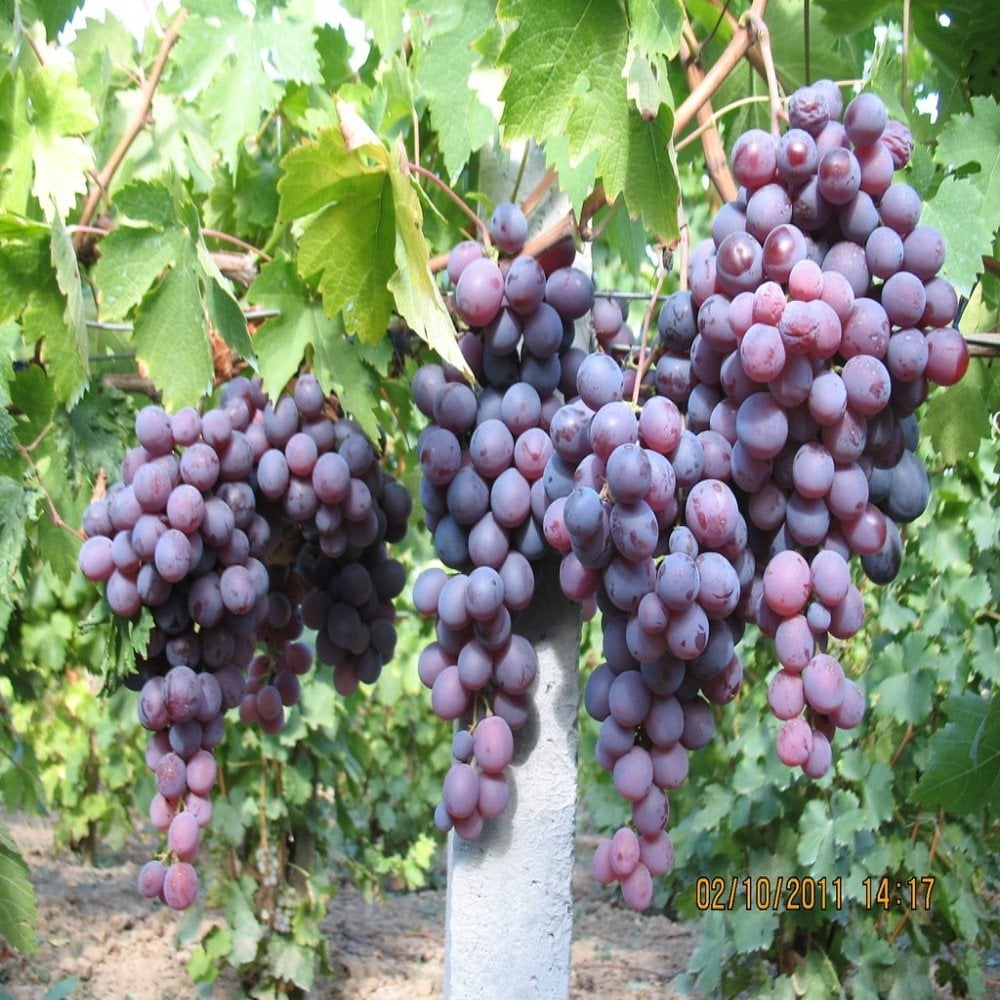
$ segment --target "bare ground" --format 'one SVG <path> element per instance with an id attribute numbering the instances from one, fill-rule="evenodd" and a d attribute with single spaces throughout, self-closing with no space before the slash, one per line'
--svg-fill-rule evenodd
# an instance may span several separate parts
<path id="1" fill-rule="evenodd" d="M 54 851 L 51 825 L 41 820 L 4 817 L 31 871 L 38 902 L 39 953 L 26 958 L 9 951 L 0 954 L 0 1000 L 6 994 L 19 1000 L 43 1000 L 52 985 L 75 976 L 80 982 L 70 995 L 75 1000 L 167 1000 L 198 995 L 186 972 L 187 949 L 175 946 L 176 914 L 140 899 L 133 887 L 138 864 L 144 859 L 139 843 L 112 857 L 104 868 L 81 865 L 70 853 Z M 319 985 L 314 995 L 332 1000 L 409 1000 L 442 996 L 445 892 L 439 890 L 386 896 L 380 901 L 368 902 L 356 891 L 346 886 L 332 902 L 325 926 L 335 976 Z M 686 966 L 696 940 L 696 929 L 656 915 L 638 916 L 613 899 L 612 892 L 595 885 L 583 863 L 574 877 L 575 909 L 571 991 L 572 1000 L 670 1000 L 676 995 L 669 984 Z M 210 996 L 225 1000 L 239 995 L 235 983 L 222 977 Z"/>

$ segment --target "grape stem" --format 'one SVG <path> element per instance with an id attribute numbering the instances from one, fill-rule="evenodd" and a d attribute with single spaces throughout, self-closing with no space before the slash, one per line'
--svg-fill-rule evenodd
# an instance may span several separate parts
<path id="1" fill-rule="evenodd" d="M 273 258 L 263 250 L 231 234 L 216 229 L 202 227 L 199 231 L 202 237 L 212 238 L 229 243 L 257 256 L 265 262 L 270 262 Z M 67 227 L 71 234 L 85 234 L 103 237 L 109 235 L 112 230 L 110 228 L 80 223 Z"/>
<path id="2" fill-rule="evenodd" d="M 488 250 L 492 245 L 487 225 L 455 191 L 443 180 L 432 171 L 415 162 L 409 162 L 405 165 L 409 171 L 426 178 L 436 185 L 467 215 L 480 231 L 482 242 Z"/>
<path id="3" fill-rule="evenodd" d="M 719 10 L 726 21 L 731 31 L 736 32 L 739 27 L 737 19 L 729 10 L 731 0 L 709 0 L 712 6 Z M 762 80 L 766 80 L 766 73 L 760 51 L 755 47 L 751 47 L 746 53 L 746 58 Z M 708 38 L 702 45 L 707 44 Z"/>
<path id="4" fill-rule="evenodd" d="M 171 50 L 178 40 L 181 27 L 188 16 L 188 11 L 182 8 L 166 30 L 149 76 L 142 90 L 140 103 L 127 128 L 109 158 L 96 177 L 80 218 L 80 226 L 86 226 L 93 217 L 101 198 L 107 191 L 114 176 L 135 139 L 146 124 L 155 91 L 164 69 Z M 75 246 L 78 251 L 83 242 L 83 233 L 79 231 L 74 239 Z"/>
<path id="5" fill-rule="evenodd" d="M 770 44 L 769 30 L 761 17 L 752 8 L 744 16 L 754 29 L 765 67 L 770 103 L 772 133 L 776 136 L 780 134 L 780 124 L 785 116 Z"/>
<path id="6" fill-rule="evenodd" d="M 643 318 L 640 340 L 640 348 L 635 383 L 632 396 L 632 403 L 634 407 L 638 407 L 640 393 L 647 365 L 649 329 L 665 279 L 667 270 L 664 265 L 661 252 L 661 258 L 658 268 L 658 275 L 656 285 L 647 305 Z M 667 248 L 661 247 L 661 251 Z"/>
<path id="7" fill-rule="evenodd" d="M 527 217 L 536 208 L 556 179 L 556 171 L 552 168 L 548 168 L 542 177 L 520 205 L 522 211 Z M 520 174 L 518 181 L 520 181 Z"/>
<path id="8" fill-rule="evenodd" d="M 82 541 L 86 540 L 86 536 L 82 529 L 74 528 L 62 518 L 48 489 L 31 455 L 31 449 L 38 445 L 44 436 L 44 430 L 30 447 L 26 447 L 19 442 L 15 444 L 16 449 L 29 466 L 46 501 L 51 519 L 55 525 L 68 531 L 77 538 Z"/>
<path id="9" fill-rule="evenodd" d="M 678 200 L 678 220 L 680 253 L 679 268 L 679 289 L 687 292 L 689 285 L 690 237 L 690 229 L 687 223 L 682 200 Z"/>
<path id="10" fill-rule="evenodd" d="M 703 134 L 707 130 L 717 125 L 718 121 L 726 114 L 743 106 L 758 103 L 769 102 L 769 96 L 756 95 L 739 99 L 728 104 L 708 116 L 706 121 L 688 133 L 674 145 L 675 151 L 679 152 Z"/>

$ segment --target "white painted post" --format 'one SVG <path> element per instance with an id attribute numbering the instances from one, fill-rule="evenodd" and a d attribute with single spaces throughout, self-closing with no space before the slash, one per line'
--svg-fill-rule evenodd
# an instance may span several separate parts
<path id="1" fill-rule="evenodd" d="M 488 822 L 480 840 L 471 843 L 449 833 L 444 982 L 446 1000 L 564 1000 L 569 994 L 573 902 L 571 886 L 574 852 L 578 733 L 580 609 L 563 596 L 558 581 L 558 560 L 547 556 L 536 568 L 536 598 L 517 621 L 517 628 L 536 648 L 540 667 L 533 691 L 534 710 L 528 724 L 516 735 L 514 760 L 509 770 L 512 798 L 503 816 Z"/>

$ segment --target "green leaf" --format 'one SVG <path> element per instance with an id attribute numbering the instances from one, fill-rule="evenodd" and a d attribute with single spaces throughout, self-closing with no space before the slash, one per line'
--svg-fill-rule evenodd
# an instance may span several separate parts
<path id="1" fill-rule="evenodd" d="M 210 137 L 231 172 L 235 170 L 243 140 L 258 131 L 262 116 L 276 109 L 288 83 L 317 84 L 322 78 L 310 22 L 297 17 L 294 12 L 261 2 L 249 19 L 238 6 L 213 3 L 187 4 L 192 13 L 183 27 L 173 58 L 178 68 L 169 81 L 170 91 L 177 94 L 201 93 L 200 108 L 210 123 Z"/>
<path id="2" fill-rule="evenodd" d="M 21 339 L 19 327 L 14 321 L 0 323 L 0 458 L 9 458 L 14 454 L 15 438 L 15 420 L 7 408 L 11 404 L 10 383 L 14 377 L 12 362 Z"/>
<path id="3" fill-rule="evenodd" d="M 93 269 L 94 282 L 100 291 L 100 313 L 102 318 L 109 321 L 123 320 L 140 302 L 165 271 L 183 261 L 188 251 L 189 235 L 176 227 L 176 218 L 168 222 L 162 219 L 157 201 L 160 193 L 168 194 L 166 188 L 144 184 L 142 193 L 133 188 L 125 190 L 152 196 L 145 211 L 154 216 L 153 225 L 138 227 L 119 225 L 101 241 L 101 257 Z M 142 211 L 132 198 L 119 206 L 128 214 L 125 204 L 131 205 L 133 211 Z"/>
<path id="4" fill-rule="evenodd" d="M 45 27 L 48 40 L 54 40 L 61 29 L 72 17 L 77 8 L 81 6 L 82 0 L 34 0 L 30 5 L 34 14 L 40 18 Z"/>
<path id="5" fill-rule="evenodd" d="M 683 8 L 679 0 L 631 0 L 628 6 L 630 19 L 631 36 L 637 49 L 645 55 L 661 54 L 671 59 L 678 54 L 684 15 Z"/>
<path id="6" fill-rule="evenodd" d="M 90 147 L 78 134 L 90 132 L 98 123 L 88 93 L 78 86 L 76 75 L 47 64 L 36 68 L 25 81 L 32 160 L 34 165 L 32 192 L 44 206 L 54 201 L 59 217 L 65 218 L 74 206 L 77 195 L 87 193 L 87 172 L 94 168 L 93 152 Z"/>
<path id="7" fill-rule="evenodd" d="M 0 820 L 0 933 L 18 950 L 30 955 L 37 951 L 35 893 L 30 881 L 30 872 L 5 824 Z"/>
<path id="8" fill-rule="evenodd" d="M 253 962 L 256 958 L 258 944 L 264 935 L 264 929 L 257 920 L 240 883 L 230 883 L 227 892 L 226 919 L 232 935 L 232 947 L 229 953 L 229 960 L 235 967 Z"/>
<path id="9" fill-rule="evenodd" d="M 803 810 L 799 827 L 799 835 L 796 853 L 799 863 L 807 869 L 814 870 L 817 877 L 832 872 L 834 852 L 834 821 L 828 814 L 822 802 L 814 799 L 808 802 Z"/>
<path id="10" fill-rule="evenodd" d="M 22 556 L 27 543 L 28 522 L 35 519 L 37 494 L 24 488 L 21 484 L 6 476 L 0 476 L 0 610 L 5 608 L 9 612 L 17 601 L 23 582 L 20 566 Z M 0 616 L 0 621 L 5 621 L 7 616 Z M 4 630 L 0 629 L 0 640 Z"/>
<path id="11" fill-rule="evenodd" d="M 46 362 L 52 376 L 56 397 L 72 407 L 85 390 L 89 380 L 89 340 L 85 323 L 83 291 L 77 259 L 71 238 L 60 216 L 54 212 L 50 218 L 51 230 L 51 260 L 59 289 L 65 297 L 66 303 L 62 318 L 64 322 L 53 326 L 46 337 Z"/>
<path id="12" fill-rule="evenodd" d="M 836 80 L 855 79 L 864 62 L 866 51 L 872 46 L 871 32 L 865 30 L 866 24 L 855 22 L 851 32 L 832 31 L 822 20 L 813 18 L 810 23 L 809 51 L 810 57 L 810 79 L 826 77 Z M 766 17 L 774 59 L 780 71 L 785 88 L 789 92 L 807 83 L 804 30 L 801 0 L 771 0 L 767 7 Z"/>
<path id="13" fill-rule="evenodd" d="M 282 159 L 283 176 L 277 186 L 280 196 L 279 219 L 285 222 L 314 213 L 342 197 L 357 177 L 379 172 L 377 167 L 367 164 L 348 150 L 341 127 L 332 126 L 320 130 L 314 141 L 304 141 Z"/>
<path id="14" fill-rule="evenodd" d="M 318 339 L 314 346 L 314 371 L 321 385 L 336 392 L 345 411 L 357 421 L 370 439 L 377 442 L 380 436 L 379 411 L 379 396 L 373 385 L 372 372 L 362 362 L 357 345 L 347 339 L 340 316 L 336 316 L 331 322 L 332 332 Z"/>
<path id="15" fill-rule="evenodd" d="M 313 220 L 300 241 L 298 267 L 301 274 L 308 280 L 315 276 L 328 314 L 342 313 L 346 330 L 370 342 L 383 338 L 391 315 L 393 302 L 387 285 L 395 270 L 394 259 L 396 232 L 391 184 L 385 172 L 359 176 L 350 188 L 350 196 L 324 210 Z"/>
<path id="16" fill-rule="evenodd" d="M 388 281 L 388 287 L 394 297 L 396 309 L 414 331 L 445 361 L 471 376 L 467 363 L 458 346 L 453 324 L 429 267 L 429 249 L 422 232 L 423 216 L 418 196 L 409 174 L 403 174 L 398 165 L 406 161 L 401 141 L 397 141 L 390 164 L 390 178 L 397 235 L 394 250 L 396 269 Z"/>
<path id="17" fill-rule="evenodd" d="M 363 364 L 357 346 L 348 340 L 340 316 L 328 317 L 316 295 L 299 277 L 291 260 L 285 254 L 279 254 L 264 267 L 248 293 L 249 300 L 262 307 L 277 310 L 279 315 L 267 319 L 253 338 L 266 390 L 273 400 L 282 392 L 312 349 L 313 355 L 313 371 L 325 391 L 336 392 L 344 409 L 352 415 L 372 439 L 378 438 L 378 399 L 373 390 L 372 372 Z"/>
<path id="18" fill-rule="evenodd" d="M 971 164 L 977 165 L 979 170 L 964 174 L 982 193 L 985 204 L 995 209 L 1000 203 L 1000 105 L 994 97 L 972 97 L 972 114 L 957 114 L 946 122 L 940 133 L 934 155 L 938 163 L 953 171 Z M 996 223 L 995 212 L 990 212 L 991 217 Z"/>
<path id="19" fill-rule="evenodd" d="M 200 238 L 197 245 L 197 256 L 202 269 L 205 306 L 210 322 L 226 344 L 241 357 L 253 363 L 254 351 L 244 313 L 203 242 Z"/>
<path id="20" fill-rule="evenodd" d="M 972 358 L 966 374 L 957 385 L 935 392 L 925 406 L 922 420 L 923 430 L 929 434 L 936 453 L 945 464 L 954 465 L 967 460 L 968 456 L 978 450 L 981 439 L 990 437 L 990 415 L 1000 410 L 1000 380 L 996 369 L 986 358 Z"/>
<path id="21" fill-rule="evenodd" d="M 249 302 L 262 308 L 276 310 L 278 315 L 265 320 L 254 336 L 254 345 L 260 365 L 264 390 L 272 400 L 277 399 L 297 372 L 310 346 L 335 333 L 334 321 L 325 316 L 322 306 L 296 272 L 294 264 L 282 251 L 262 267 L 260 274 L 248 291 L 247 296 Z"/>
<path id="22" fill-rule="evenodd" d="M 171 410 L 187 405 L 195 405 L 210 388 L 214 371 L 212 352 L 204 317 L 198 281 L 192 269 L 172 269 L 160 285 L 143 303 L 136 316 L 134 337 L 138 359 L 147 365 L 151 378 L 162 391 L 164 405 Z"/>
<path id="23" fill-rule="evenodd" d="M 457 3 L 453 0 L 430 0 L 419 5 L 426 22 L 422 35 L 416 77 L 417 83 L 427 98 L 431 121 L 438 138 L 447 173 L 453 179 L 458 177 L 468 160 L 470 153 L 477 151 L 495 135 L 497 126 L 493 113 L 481 100 L 470 84 L 470 74 L 477 68 L 481 57 L 471 46 L 493 20 L 493 4 L 488 0 L 469 0 Z"/>
<path id="24" fill-rule="evenodd" d="M 387 54 L 395 50 L 399 45 L 403 38 L 402 22 L 405 6 L 404 0 L 348 0 L 344 5 L 347 10 L 363 21 L 373 34 L 375 43 L 381 52 Z"/>
<path id="25" fill-rule="evenodd" d="M 552 135 L 545 143 L 546 164 L 555 170 L 558 175 L 560 189 L 568 198 L 573 209 L 579 214 L 586 199 L 593 190 L 597 174 L 597 151 L 594 150 L 578 161 L 571 159 L 568 134 Z"/>
<path id="26" fill-rule="evenodd" d="M 915 664 L 906 669 L 900 661 L 898 668 L 872 692 L 877 700 L 876 708 L 879 714 L 907 724 L 918 725 L 924 723 L 931 710 L 934 691 L 934 677 L 931 671 L 917 668 Z"/>
<path id="27" fill-rule="evenodd" d="M 949 17 L 945 23 L 939 17 L 942 7 L 936 0 L 916 0 L 913 5 L 913 25 L 919 39 L 930 51 L 934 61 L 942 63 L 948 67 L 953 76 L 964 81 L 973 93 L 995 93 L 997 72 L 1000 68 L 1000 53 L 995 45 L 989 42 L 989 30 L 997 26 L 995 0 L 949 0 L 947 7 Z"/>
<path id="28" fill-rule="evenodd" d="M 268 952 L 273 972 L 278 979 L 293 982 L 300 988 L 308 992 L 312 989 L 315 976 L 316 954 L 309 949 L 280 937 L 273 937 L 269 943 Z"/>
<path id="29" fill-rule="evenodd" d="M 628 41 L 628 28 L 621 5 L 615 0 L 555 0 L 543 5 L 527 0 L 500 0 L 496 16 L 518 21 L 517 28 L 508 37 L 500 55 L 500 62 L 511 70 L 501 95 L 505 105 L 502 121 L 508 138 L 541 138 L 562 132 L 572 111 L 580 105 L 581 94 L 592 93 L 584 102 L 590 109 L 601 103 L 604 95 L 624 88 L 619 73 L 624 65 Z M 607 141 L 615 141 L 616 136 L 608 135 Z"/>
<path id="30" fill-rule="evenodd" d="M 628 109 L 626 128 L 619 135 L 619 142 L 608 146 L 598 160 L 598 169 L 604 180 L 607 197 L 612 200 L 622 193 L 631 218 L 641 217 L 645 223 L 661 240 L 668 242 L 678 235 L 677 208 L 679 197 L 679 184 L 671 140 L 673 112 L 663 105 L 654 120 L 647 122 L 635 108 Z"/>
<path id="31" fill-rule="evenodd" d="M 921 215 L 921 224 L 937 227 L 946 238 L 947 252 L 941 274 L 953 284 L 960 295 L 967 296 L 983 269 L 982 257 L 991 255 L 996 217 L 995 213 L 989 213 L 982 193 L 970 178 L 957 179 L 952 175 L 943 179 L 934 197 L 925 203 Z M 1000 189 L 996 194 L 1000 200 Z"/>
<path id="32" fill-rule="evenodd" d="M 987 808 L 995 809 L 1000 802 L 1000 699 L 994 695 L 987 699 L 970 692 L 950 701 L 947 707 L 950 722 L 930 738 L 931 763 L 911 794 L 910 800 L 927 805 L 940 804 L 951 813 L 965 815 Z"/>
<path id="33" fill-rule="evenodd" d="M 10 213 L 0 213 L 0 239 L 7 240 L 23 240 L 49 236 L 49 226 L 45 224 Z"/>

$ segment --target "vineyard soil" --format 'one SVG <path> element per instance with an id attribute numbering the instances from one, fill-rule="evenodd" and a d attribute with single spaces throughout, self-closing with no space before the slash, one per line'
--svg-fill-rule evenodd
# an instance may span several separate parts
<path id="1" fill-rule="evenodd" d="M 184 967 L 188 950 L 175 951 L 173 932 L 179 918 L 161 906 L 149 906 L 134 892 L 134 875 L 149 849 L 135 841 L 118 853 L 105 852 L 100 868 L 80 864 L 70 852 L 54 850 L 51 825 L 42 820 L 2 816 L 30 868 L 38 897 L 40 951 L 27 958 L 6 950 L 0 957 L 0 997 L 39 1000 L 59 981 L 77 976 L 81 982 L 70 995 L 75 1000 L 156 1000 L 197 996 Z M 409 1000 L 442 996 L 445 890 L 386 895 L 380 902 L 367 903 L 355 889 L 345 887 L 333 901 L 325 926 L 336 977 L 324 981 L 314 995 L 332 1000 Z M 627 909 L 617 896 L 595 884 L 588 869 L 593 843 L 581 843 L 574 884 L 575 910 L 571 996 L 576 1000 L 623 997 L 633 1000 L 672 1000 L 677 995 L 668 984 L 684 969 L 697 940 L 696 927 L 673 923 L 659 915 L 640 916 Z M 225 1000 L 238 994 L 233 979 L 221 978 L 211 996 Z"/>

